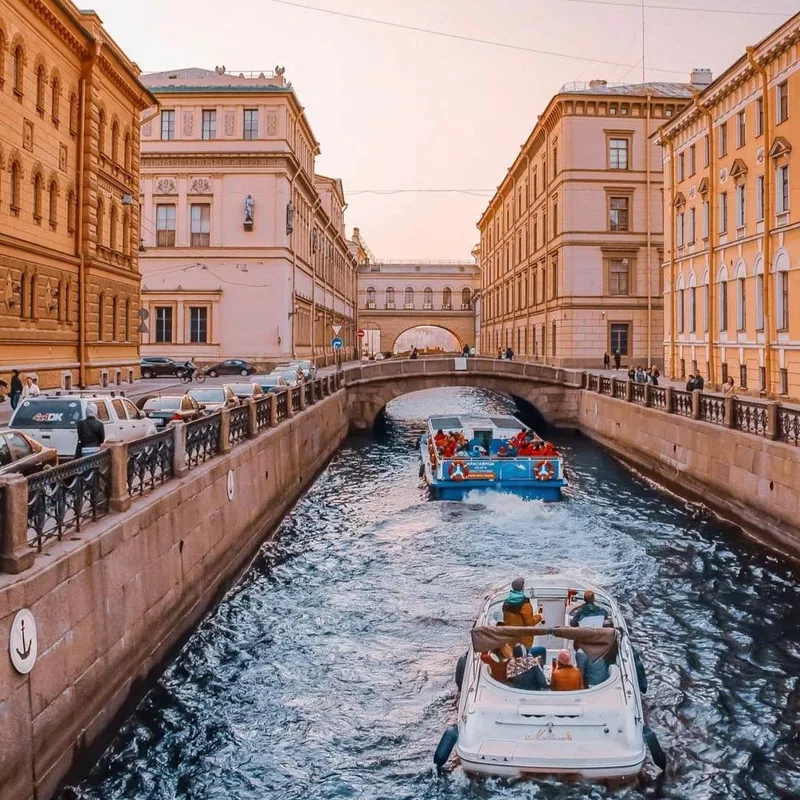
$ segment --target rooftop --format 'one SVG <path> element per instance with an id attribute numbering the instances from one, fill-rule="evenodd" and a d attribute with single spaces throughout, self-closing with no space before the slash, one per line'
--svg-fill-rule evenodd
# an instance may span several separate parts
<path id="1" fill-rule="evenodd" d="M 256 71 L 229 71 L 223 66 L 219 66 L 212 70 L 197 68 L 187 68 L 143 74 L 141 78 L 143 84 L 153 92 L 254 92 L 285 91 L 291 88 L 291 83 L 284 79 L 284 68 L 276 66 L 274 70 Z"/>
<path id="2" fill-rule="evenodd" d="M 570 82 L 563 85 L 558 94 L 580 94 L 618 96 L 638 96 L 643 97 L 650 95 L 654 97 L 675 98 L 691 98 L 693 91 L 699 91 L 706 88 L 706 84 L 658 82 L 651 82 L 639 84 L 611 84 L 603 80 L 594 80 L 586 82 Z"/>

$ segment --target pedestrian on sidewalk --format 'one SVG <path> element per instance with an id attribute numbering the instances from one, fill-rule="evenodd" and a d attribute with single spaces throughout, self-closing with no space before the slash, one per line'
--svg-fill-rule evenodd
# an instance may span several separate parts
<path id="1" fill-rule="evenodd" d="M 497 358 L 501 360 L 504 358 L 504 353 L 502 348 L 499 348 Z"/>
<path id="2" fill-rule="evenodd" d="M 659 386 L 658 380 L 660 376 L 660 372 L 656 366 L 652 365 L 649 371 L 648 375 L 648 379 L 651 385 Z"/>
<path id="3" fill-rule="evenodd" d="M 468 344 L 465 344 L 462 351 L 462 356 L 466 358 L 467 357 L 469 357 L 470 353 L 470 348 Z"/>
<path id="4" fill-rule="evenodd" d="M 410 359 L 417 359 L 418 357 L 418 351 L 415 345 L 412 349 L 410 356 Z"/>
<path id="5" fill-rule="evenodd" d="M 735 388 L 734 379 L 729 376 L 727 380 L 723 386 L 723 396 L 735 396 Z"/>
<path id="6" fill-rule="evenodd" d="M 614 365 L 615 363 L 614 369 L 619 371 L 621 364 L 621 355 L 619 349 L 614 350 Z"/>
<path id="7" fill-rule="evenodd" d="M 12 410 L 15 410 L 21 398 L 23 391 L 23 385 L 19 375 L 19 371 L 15 369 L 12 371 L 12 375 L 10 383 L 10 403 Z"/>
<path id="8" fill-rule="evenodd" d="M 694 389 L 702 391 L 704 388 L 704 379 L 700 373 L 698 373 L 695 378 L 695 382 Z"/>
<path id="9" fill-rule="evenodd" d="M 696 383 L 696 379 L 694 375 L 690 374 L 687 381 L 686 388 L 685 386 L 687 392 L 692 392 L 696 387 L 697 389 Z"/>
<path id="10" fill-rule="evenodd" d="M 507 347 L 505 351 L 505 359 L 511 361 L 512 361 L 514 357 L 514 355 L 513 351 L 511 347 Z"/>
<path id="11" fill-rule="evenodd" d="M 610 357 L 608 352 L 607 351 L 604 353 L 603 360 L 603 369 L 607 371 L 610 367 Z"/>

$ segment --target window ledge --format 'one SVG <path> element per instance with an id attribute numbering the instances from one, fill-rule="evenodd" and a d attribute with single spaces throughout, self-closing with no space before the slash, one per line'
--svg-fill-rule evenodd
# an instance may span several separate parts
<path id="1" fill-rule="evenodd" d="M 786 226 L 789 222 L 789 210 L 784 211 L 776 213 L 775 221 L 776 227 L 781 226 Z"/>
<path id="2" fill-rule="evenodd" d="M 744 238 L 746 234 L 746 226 L 741 226 L 737 228 L 736 235 L 737 239 Z"/>

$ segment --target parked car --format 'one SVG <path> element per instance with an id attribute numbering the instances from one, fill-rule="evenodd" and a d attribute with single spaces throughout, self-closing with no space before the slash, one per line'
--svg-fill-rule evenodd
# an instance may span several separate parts
<path id="1" fill-rule="evenodd" d="M 302 380 L 298 369 L 294 367 L 280 367 L 270 374 L 280 375 L 286 382 L 287 386 L 292 387 L 299 385 Z"/>
<path id="2" fill-rule="evenodd" d="M 171 358 L 158 356 L 142 356 L 140 362 L 140 367 L 142 378 L 165 377 L 171 377 L 177 375 L 179 369 L 182 365 Z"/>
<path id="3" fill-rule="evenodd" d="M 77 448 L 77 423 L 85 417 L 86 406 L 90 403 L 96 404 L 98 419 L 104 424 L 106 441 L 129 441 L 156 433 L 156 427 L 129 399 L 115 395 L 86 392 L 63 392 L 57 395 L 41 395 L 23 400 L 16 409 L 10 421 L 10 427 L 22 430 L 31 437 L 46 446 L 55 448 L 60 459 L 73 459 Z"/>
<path id="4" fill-rule="evenodd" d="M 274 393 L 282 390 L 288 388 L 288 384 L 279 372 L 263 375 L 256 375 L 251 378 L 252 382 L 259 385 L 265 393 Z"/>
<path id="5" fill-rule="evenodd" d="M 0 476 L 13 473 L 28 476 L 57 465 L 58 461 L 58 455 L 55 449 L 43 445 L 22 431 L 5 428 L 0 428 Z"/>
<path id="6" fill-rule="evenodd" d="M 169 422 L 176 421 L 189 422 L 204 415 L 203 409 L 195 398 L 187 394 L 182 396 L 178 395 L 163 396 L 149 399 L 145 402 L 142 409 L 147 418 L 152 420 L 157 428 L 164 428 Z"/>
<path id="7" fill-rule="evenodd" d="M 238 382 L 240 383 L 225 383 L 222 388 L 229 388 L 242 402 L 252 397 L 255 401 L 264 396 L 265 392 L 259 384 L 254 382 L 248 383 Z"/>
<path id="8" fill-rule="evenodd" d="M 196 388 L 189 390 L 188 394 L 206 411 L 210 413 L 217 411 L 223 408 L 234 408 L 240 405 L 240 402 L 236 395 L 230 389 L 225 386 L 219 386 L 217 387 L 210 387 Z"/>
<path id="9" fill-rule="evenodd" d="M 312 362 L 308 360 L 294 360 L 289 363 L 288 367 L 296 367 L 300 371 L 302 380 L 313 380 L 316 376 L 316 368 Z"/>
<path id="10" fill-rule="evenodd" d="M 255 368 L 246 361 L 241 359 L 228 359 L 206 367 L 205 371 L 209 377 L 216 377 L 219 375 L 238 375 L 247 376 L 256 372 Z"/>

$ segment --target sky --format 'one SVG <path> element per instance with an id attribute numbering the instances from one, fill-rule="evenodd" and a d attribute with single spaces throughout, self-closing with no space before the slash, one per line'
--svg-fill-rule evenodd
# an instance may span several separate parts
<path id="1" fill-rule="evenodd" d="M 467 260 L 479 238 L 476 223 L 552 95 L 566 82 L 602 78 L 614 83 L 642 81 L 642 10 L 636 0 L 233 0 L 83 0 L 80 6 L 95 8 L 110 34 L 144 71 L 223 65 L 233 71 L 264 70 L 283 65 L 322 147 L 316 171 L 342 179 L 348 203 L 345 220 L 349 234 L 356 225 L 377 259 Z M 709 67 L 716 75 L 795 12 L 790 0 L 645 0 L 645 80 L 687 81 L 692 67 Z M 306 9 L 300 5 L 452 34 L 453 38 Z"/>

